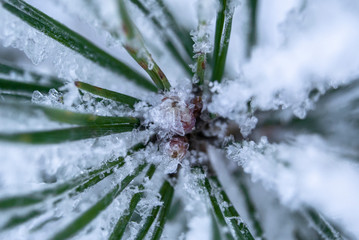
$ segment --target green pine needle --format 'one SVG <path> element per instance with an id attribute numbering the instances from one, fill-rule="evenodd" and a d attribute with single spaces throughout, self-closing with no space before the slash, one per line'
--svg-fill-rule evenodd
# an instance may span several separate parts
<path id="1" fill-rule="evenodd" d="M 134 108 L 134 105 L 140 101 L 139 99 L 123 94 L 109 90 L 95 86 L 79 81 L 75 81 L 75 86 L 82 90 L 83 90 L 95 95 L 100 96 L 104 98 L 119 102 L 127 105 L 131 108 Z"/>
<path id="2" fill-rule="evenodd" d="M 19 142 L 31 144 L 50 144 L 81 140 L 84 139 L 93 138 L 119 133 L 127 132 L 131 131 L 136 128 L 136 124 L 113 124 L 115 125 L 92 126 L 85 126 L 43 131 L 30 132 L 18 133 L 0 133 L 0 140 L 8 141 L 13 142 Z"/>
<path id="3" fill-rule="evenodd" d="M 139 0 L 131 0 L 131 2 L 135 4 L 143 13 L 145 15 L 149 18 L 157 29 L 157 30 L 161 35 L 161 37 L 168 50 L 172 53 L 175 58 L 181 65 L 186 72 L 190 75 L 192 75 L 192 71 L 190 67 L 189 67 L 191 55 L 187 55 L 188 53 L 191 54 L 193 53 L 189 52 L 185 52 L 186 56 L 183 56 L 183 55 L 178 48 L 174 42 L 171 38 L 168 33 L 168 29 L 164 27 L 156 17 L 157 16 L 152 15 L 150 10 L 145 7 Z M 185 40 L 185 35 L 181 35 L 180 42 L 182 43 L 182 47 L 184 47 L 188 41 L 189 40 Z"/>
<path id="4" fill-rule="evenodd" d="M 102 116 L 91 114 L 79 113 L 73 112 L 66 110 L 51 108 L 41 106 L 36 108 L 40 109 L 48 118 L 54 121 L 72 124 L 87 126 L 98 126 L 109 125 L 126 124 L 130 124 L 139 125 L 140 122 L 139 119 L 132 117 L 118 117 Z"/>
<path id="5" fill-rule="evenodd" d="M 307 207 L 304 214 L 314 226 L 314 229 L 324 238 L 330 240 L 342 240 L 343 238 L 339 232 L 327 221 L 324 218 L 321 214 L 317 213 L 314 209 Z"/>
<path id="6" fill-rule="evenodd" d="M 251 56 L 252 51 L 254 47 L 257 43 L 257 18 L 258 4 L 258 0 L 248 0 L 249 16 L 249 31 L 247 41 L 246 54 L 247 58 L 250 58 Z"/>
<path id="7" fill-rule="evenodd" d="M 193 52 L 193 42 L 188 31 L 181 26 L 180 26 L 171 12 L 168 8 L 163 2 L 162 0 L 156 0 L 159 5 L 161 10 L 162 10 L 164 15 L 166 16 L 166 20 L 168 21 L 168 27 L 169 27 L 174 30 L 173 31 L 173 32 L 180 41 L 182 44 L 188 56 L 192 56 Z"/>
<path id="8" fill-rule="evenodd" d="M 11 102 L 0 102 L 0 107 L 10 107 L 13 109 L 21 110 L 23 112 L 33 113 L 36 112 L 41 112 L 49 119 L 53 121 L 64 123 L 80 125 L 85 126 L 102 126 L 107 125 L 130 124 L 139 125 L 140 121 L 138 118 L 130 117 L 103 116 L 85 113 L 79 113 L 67 110 L 50 107 L 41 105 L 31 104 L 22 104 Z"/>
<path id="9" fill-rule="evenodd" d="M 174 193 L 174 189 L 170 184 L 169 182 L 165 181 L 166 186 L 167 184 L 167 189 L 161 200 L 163 204 L 160 209 L 157 220 L 157 224 L 155 226 L 154 231 L 153 231 L 151 240 L 159 240 L 161 237 L 164 227 L 165 224 L 169 214 L 172 201 Z"/>
<path id="10" fill-rule="evenodd" d="M 244 197 L 246 205 L 247 211 L 251 220 L 253 224 L 253 227 L 255 231 L 256 236 L 264 240 L 266 239 L 263 236 L 263 228 L 260 222 L 260 221 L 257 210 L 254 203 L 252 198 L 251 197 L 249 190 L 243 178 L 240 178 L 241 181 L 239 185 Z"/>
<path id="11" fill-rule="evenodd" d="M 216 24 L 215 39 L 213 55 L 213 64 L 212 68 L 213 68 L 211 81 L 216 81 L 221 82 L 224 73 L 227 54 L 230 38 L 234 9 L 230 9 L 230 0 L 221 0 L 221 10 L 218 12 Z"/>
<path id="12" fill-rule="evenodd" d="M 0 62 L 0 73 L 2 74 L 9 75 L 14 73 L 18 76 L 22 76 L 29 75 L 34 82 L 36 83 L 40 82 L 40 80 L 47 82 L 52 88 L 58 88 L 62 86 L 63 86 L 63 81 L 55 77 L 37 73 L 32 71 L 29 71 L 14 65 L 7 64 Z"/>
<path id="13" fill-rule="evenodd" d="M 154 60 L 149 52 L 146 48 L 143 41 L 142 37 L 139 31 L 135 25 L 130 18 L 124 0 L 119 0 L 119 9 L 120 15 L 122 22 L 122 26 L 126 41 L 122 43 L 124 47 L 130 55 L 147 73 L 151 78 L 157 87 L 159 89 L 163 91 L 169 91 L 171 86 L 167 78 L 156 62 Z"/>
<path id="14" fill-rule="evenodd" d="M 229 227 L 225 219 L 221 209 L 217 198 L 216 197 L 208 178 L 207 177 L 203 180 L 205 181 L 202 183 L 209 197 L 213 211 L 213 213 L 216 218 L 217 222 L 220 227 L 221 231 L 225 230 L 224 234 L 227 240 L 234 240 L 235 238 L 231 235 Z"/>
<path id="15" fill-rule="evenodd" d="M 220 193 L 220 199 L 219 199 L 222 203 L 224 216 L 229 220 L 231 225 L 234 230 L 236 239 L 245 240 L 254 240 L 254 239 L 246 225 L 242 222 L 238 213 L 234 207 L 232 203 L 228 197 L 221 184 L 217 177 L 213 176 L 209 179 L 209 180 L 212 186 L 214 186 L 219 189 Z"/>
<path id="16" fill-rule="evenodd" d="M 25 93 L 30 93 L 32 94 L 36 90 L 41 92 L 46 93 L 55 86 L 33 83 L 17 81 L 9 79 L 0 78 L 0 90 L 4 90 L 11 91 L 18 93 L 27 92 Z"/>
<path id="17" fill-rule="evenodd" d="M 216 220 L 216 224 L 218 224 L 220 231 L 225 237 L 225 239 L 255 240 L 254 239 L 246 225 L 241 221 L 238 213 L 229 199 L 218 179 L 214 175 L 210 178 L 206 177 L 202 178 L 199 178 L 199 184 L 207 194 L 209 198 L 213 212 L 212 213 Z M 201 175 L 205 174 L 205 170 L 201 167 L 193 170 L 192 173 L 194 174 Z M 233 231 L 230 230 L 233 229 Z"/>
<path id="18" fill-rule="evenodd" d="M 29 212 L 24 214 L 18 215 L 16 215 L 12 217 L 0 228 L 2 230 L 6 230 L 15 227 L 24 223 L 44 213 L 46 211 L 40 210 L 33 210 Z"/>

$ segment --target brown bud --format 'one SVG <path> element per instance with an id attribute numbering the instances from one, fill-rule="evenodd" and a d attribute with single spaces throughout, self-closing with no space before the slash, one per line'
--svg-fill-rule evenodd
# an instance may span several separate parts
<path id="1" fill-rule="evenodd" d="M 193 109 L 190 109 L 188 104 L 187 104 L 183 102 L 176 96 L 170 96 L 168 97 L 164 97 L 162 100 L 163 103 L 167 103 L 167 105 L 170 109 L 166 110 L 169 112 L 173 112 L 177 119 L 176 121 L 182 125 L 178 126 L 174 126 L 174 127 L 171 131 L 176 134 L 183 135 L 187 134 L 191 132 L 195 126 L 196 121 L 196 117 L 194 116 Z"/>
<path id="2" fill-rule="evenodd" d="M 187 152 L 189 146 L 188 141 L 186 137 L 179 136 L 176 136 L 172 137 L 167 145 L 168 148 L 167 149 L 169 156 L 173 158 L 182 159 L 184 158 Z"/>

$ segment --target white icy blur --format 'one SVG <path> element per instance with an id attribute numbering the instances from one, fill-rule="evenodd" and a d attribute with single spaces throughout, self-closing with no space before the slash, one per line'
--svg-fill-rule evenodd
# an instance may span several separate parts
<path id="1" fill-rule="evenodd" d="M 243 20 L 234 23 L 232 36 L 230 43 L 227 62 L 233 68 L 227 69 L 231 74 L 231 79 L 220 88 L 215 90 L 219 92 L 213 99 L 213 103 L 208 106 L 209 110 L 235 120 L 246 133 L 254 127 L 256 123 L 245 124 L 246 120 L 239 116 L 248 114 L 246 104 L 250 100 L 252 109 L 268 110 L 281 108 L 289 108 L 297 116 L 301 118 L 305 117 L 306 111 L 312 107 L 311 101 L 308 97 L 310 91 L 316 87 L 321 93 L 330 87 L 335 87 L 349 82 L 359 76 L 359 56 L 355 50 L 359 41 L 359 2 L 354 0 L 339 1 L 335 0 L 324 0 L 302 1 L 298 0 L 284 1 L 275 0 L 273 1 L 260 1 L 258 20 L 258 45 L 253 49 L 252 57 L 248 60 L 241 59 L 240 43 L 232 40 L 236 39 L 235 33 L 237 28 L 243 24 Z"/>
<path id="2" fill-rule="evenodd" d="M 244 142 L 240 144 L 231 145 L 227 150 L 228 157 L 242 166 L 245 172 L 251 174 L 253 181 L 261 181 L 266 188 L 274 190 L 277 192 L 282 203 L 294 209 L 298 209 L 302 206 L 308 205 L 313 207 L 318 210 L 331 219 L 341 224 L 344 229 L 359 237 L 359 208 L 357 202 L 359 198 L 359 191 L 357 185 L 359 178 L 359 167 L 353 158 L 352 152 L 336 146 L 316 135 L 301 135 L 294 141 L 290 143 L 273 144 L 269 144 L 265 137 L 257 144 L 253 142 Z"/>

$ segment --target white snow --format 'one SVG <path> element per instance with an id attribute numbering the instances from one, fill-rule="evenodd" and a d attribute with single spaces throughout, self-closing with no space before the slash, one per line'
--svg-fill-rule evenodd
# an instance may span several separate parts
<path id="1" fill-rule="evenodd" d="M 347 152 L 342 148 L 336 146 L 316 135 L 304 135 L 296 137 L 296 140 L 290 143 L 270 144 L 265 137 L 257 144 L 253 142 L 246 142 L 228 147 L 227 152 L 229 158 L 235 161 L 243 168 L 245 172 L 251 175 L 253 181 L 261 181 L 266 188 L 276 191 L 282 203 L 294 209 L 299 209 L 304 206 L 308 205 L 313 207 L 321 212 L 327 217 L 341 224 L 343 228 L 358 237 L 359 233 L 357 224 L 359 220 L 359 209 L 357 203 L 359 196 L 359 192 L 356 184 L 359 180 L 359 167 L 355 159 L 347 156 Z"/>
<path id="2" fill-rule="evenodd" d="M 357 1 L 314 0 L 303 3 L 299 1 L 289 1 L 284 4 L 280 1 L 273 1 L 260 3 L 258 34 L 259 41 L 252 54 L 252 58 L 243 63 L 235 54 L 229 55 L 227 61 L 241 63 L 238 74 L 225 84 L 223 89 L 219 89 L 214 101 L 208 107 L 210 111 L 217 113 L 237 121 L 241 128 L 242 123 L 240 115 L 247 116 L 247 102 L 251 102 L 252 109 L 268 110 L 282 108 L 289 108 L 297 117 L 304 118 L 307 111 L 313 107 L 312 100 L 308 99 L 310 91 L 316 88 L 322 93 L 330 87 L 336 87 L 350 82 L 359 76 L 359 56 L 355 50 L 359 41 L 358 16 L 359 7 Z M 236 43 L 232 42 L 228 50 L 236 49 Z M 256 124 L 253 120 L 250 128 Z M 234 29 L 238 26 L 234 25 Z"/>

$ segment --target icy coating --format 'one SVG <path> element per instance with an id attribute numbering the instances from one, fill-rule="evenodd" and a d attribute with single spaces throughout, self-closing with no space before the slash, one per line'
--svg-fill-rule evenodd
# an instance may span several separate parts
<path id="1" fill-rule="evenodd" d="M 175 135 L 176 134 L 182 136 L 191 132 L 194 128 L 196 121 L 194 114 L 195 105 L 190 103 L 190 99 L 182 99 L 189 96 L 184 95 L 180 96 L 176 93 L 168 93 L 162 98 L 160 103 L 156 106 L 151 107 L 148 112 L 145 116 L 147 122 L 151 124 L 151 128 L 159 129 L 159 133 L 160 137 L 164 137 L 169 134 Z"/>
<path id="2" fill-rule="evenodd" d="M 129 116 L 141 118 L 141 130 L 67 143 L 33 146 L 0 142 L 0 198 L 43 189 L 45 183 L 63 183 L 92 169 L 126 154 L 128 149 L 138 142 L 148 142 L 147 147 L 126 158 L 123 167 L 82 193 L 55 203 L 46 198 L 44 206 L 35 206 L 44 214 L 15 228 L 0 232 L 0 239 L 45 239 L 55 229 L 61 229 L 104 196 L 142 163 L 154 164 L 158 167 L 152 179 L 143 179 L 145 172 L 80 233 L 76 239 L 104 239 L 109 237 L 119 217 L 127 211 L 126 207 L 135 193 L 144 192 L 146 196 L 139 201 L 136 212 L 143 220 L 129 223 L 124 239 L 133 239 L 152 209 L 163 204 L 158 193 L 166 174 L 177 175 L 177 182 L 170 182 L 176 189 L 175 200 L 182 199 L 186 206 L 181 206 L 177 221 L 169 221 L 164 229 L 163 238 L 174 239 L 211 239 L 213 218 L 210 211 L 210 201 L 202 201 L 207 196 L 199 184 L 205 176 L 200 173 L 193 174 L 192 166 L 205 166 L 214 159 L 208 158 L 209 145 L 227 156 L 217 156 L 217 161 L 223 161 L 220 170 L 208 169 L 224 174 L 243 176 L 258 208 L 256 216 L 262 219 L 266 239 L 294 239 L 293 233 L 303 226 L 304 232 L 308 224 L 296 219 L 306 206 L 314 208 L 331 222 L 335 222 L 351 239 L 359 238 L 359 200 L 358 133 L 358 85 L 341 92 L 329 93 L 335 89 L 353 83 L 359 76 L 359 2 L 355 0 L 321 0 L 259 1 L 257 20 L 257 41 L 248 57 L 245 52 L 248 23 L 248 1 L 231 0 L 230 11 L 235 11 L 224 78 L 221 83 L 208 83 L 213 66 L 207 64 L 204 82 L 209 86 L 203 89 L 203 97 L 196 96 L 192 84 L 199 80 L 186 72 L 164 46 L 163 35 L 173 27 L 167 20 L 157 0 L 141 1 L 160 22 L 164 32 L 155 27 L 131 1 L 127 4 L 133 21 L 138 28 L 151 55 L 169 79 L 172 89 L 163 93 L 149 93 L 133 83 L 99 66 L 41 33 L 0 7 L 0 42 L 5 49 L 15 49 L 14 63 L 22 63 L 20 51 L 41 71 L 53 73 L 66 84 L 59 90 L 52 89 L 48 92 L 35 91 L 30 95 L 32 103 L 73 111 L 104 116 Z M 48 0 L 43 7 L 41 2 L 31 0 L 30 3 L 74 29 L 140 73 L 146 74 L 121 47 L 121 23 L 117 13 L 116 1 L 76 1 Z M 191 68 L 196 72 L 196 61 L 200 54 L 212 54 L 217 11 L 221 8 L 216 0 L 191 0 L 177 1 L 165 0 L 177 21 L 191 32 L 193 52 Z M 0 105 L 0 133 L 8 133 L 68 128 L 74 125 L 54 122 L 38 111 L 31 115 Z M 80 94 L 73 81 L 81 81 L 138 98 L 140 102 L 132 109 L 109 100 L 99 102 L 91 93 Z M 275 126 L 264 126 L 260 113 L 276 114 L 277 125 L 290 123 L 294 118 L 308 119 L 310 127 L 314 128 L 313 133 L 305 133 L 290 129 L 283 134 L 275 132 Z M 234 199 L 236 208 L 241 208 L 242 218 L 235 218 L 238 223 L 247 222 L 251 231 L 256 228 L 244 205 L 246 194 L 238 190 L 240 196 Z M 0 78 L 33 83 L 34 79 L 26 71 L 24 75 L 13 73 L 0 74 Z M 11 216 L 22 216 L 31 210 L 15 210 L 0 214 L 0 229 Z M 223 184 L 225 189 L 239 185 L 228 178 Z M 44 231 L 30 232 L 33 228 L 45 222 Z M 212 195 L 220 199 L 219 188 L 215 188 Z M 304 239 L 314 237 L 308 232 Z M 221 204 L 219 209 L 223 210 L 228 206 Z M 220 229 L 228 233 L 234 229 Z M 228 24 L 228 11 L 224 21 Z M 39 83 L 45 83 L 47 79 L 40 79 Z M 154 65 L 150 59 L 149 70 Z M 145 190 L 138 188 L 142 182 Z M 320 102 L 323 95 L 327 102 Z"/>

